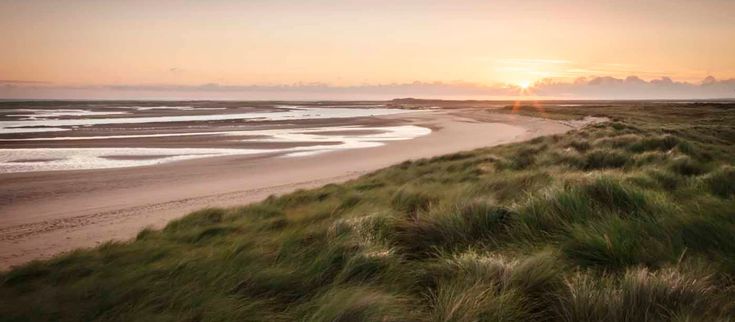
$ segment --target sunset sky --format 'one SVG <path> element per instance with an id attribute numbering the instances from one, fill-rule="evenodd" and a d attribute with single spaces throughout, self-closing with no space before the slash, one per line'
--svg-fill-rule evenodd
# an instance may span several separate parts
<path id="1" fill-rule="evenodd" d="M 317 83 L 332 87 L 442 82 L 478 86 L 530 86 L 542 79 L 573 83 L 576 78 L 608 76 L 621 79 L 634 75 L 646 81 L 668 76 L 675 81 L 700 84 L 707 75 L 722 80 L 735 78 L 735 1 L 724 0 L 568 1 L 386 1 L 282 1 L 276 0 L 218 1 L 24 1 L 0 1 L 0 86 L 6 87 L 0 94 L 31 87 L 30 94 L 62 88 L 173 86 L 183 87 L 216 84 L 223 86 L 272 86 Z"/>

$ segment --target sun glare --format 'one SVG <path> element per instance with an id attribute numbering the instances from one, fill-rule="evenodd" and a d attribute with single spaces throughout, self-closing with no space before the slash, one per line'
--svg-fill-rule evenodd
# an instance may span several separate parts
<path id="1" fill-rule="evenodd" d="M 517 84 L 520 88 L 524 89 L 524 90 L 529 88 L 531 84 L 531 82 L 529 81 L 522 81 Z"/>

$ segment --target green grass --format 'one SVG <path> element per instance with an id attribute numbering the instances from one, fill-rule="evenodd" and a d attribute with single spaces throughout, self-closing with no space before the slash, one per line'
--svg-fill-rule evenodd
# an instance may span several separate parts
<path id="1" fill-rule="evenodd" d="M 102 246 L 28 264 L 0 274 L 0 321 L 293 321 L 650 321 L 733 320 L 735 311 L 735 106 L 696 104 L 612 103 L 578 107 L 546 106 L 543 117 L 567 120 L 589 115 L 606 116 L 613 121 L 537 140 L 406 162 L 367 175 L 347 183 L 300 191 L 239 208 L 202 210 L 170 223 L 163 230 L 142 230 L 134 241 Z M 523 114 L 541 116 L 535 109 L 522 106 L 515 111 Z"/>

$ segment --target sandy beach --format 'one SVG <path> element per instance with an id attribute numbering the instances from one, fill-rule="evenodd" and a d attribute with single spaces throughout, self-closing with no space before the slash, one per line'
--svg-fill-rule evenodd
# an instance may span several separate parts
<path id="1" fill-rule="evenodd" d="M 350 124 L 408 124 L 432 129 L 431 134 L 408 140 L 395 141 L 376 147 L 340 150 L 306 156 L 285 156 L 281 153 L 225 156 L 181 161 L 149 166 L 109 169 L 12 173 L 0 174 L 0 264 L 3 269 L 37 259 L 45 258 L 81 247 L 91 247 L 110 240 L 125 240 L 133 237 L 144 227 L 161 228 L 169 221 L 201 208 L 237 206 L 264 199 L 268 196 L 352 179 L 371 171 L 410 159 L 424 158 L 466 150 L 525 140 L 538 136 L 562 133 L 575 126 L 550 120 L 489 112 L 483 109 L 435 109 L 349 120 Z"/>

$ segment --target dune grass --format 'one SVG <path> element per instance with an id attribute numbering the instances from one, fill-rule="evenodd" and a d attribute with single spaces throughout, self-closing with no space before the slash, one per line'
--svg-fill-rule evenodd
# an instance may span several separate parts
<path id="1" fill-rule="evenodd" d="M 427 159 L 404 162 L 346 183 L 296 192 L 239 208 L 202 210 L 170 223 L 164 230 L 142 230 L 134 241 L 78 251 L 49 260 L 33 262 L 0 274 L 0 321 L 292 321 L 654 321 L 731 320 L 735 315 L 735 118 L 735 106 L 698 104 L 676 105 L 633 103 L 579 107 L 515 108 L 519 113 L 565 120 L 590 115 L 607 116 L 611 121 L 556 136 Z"/>

